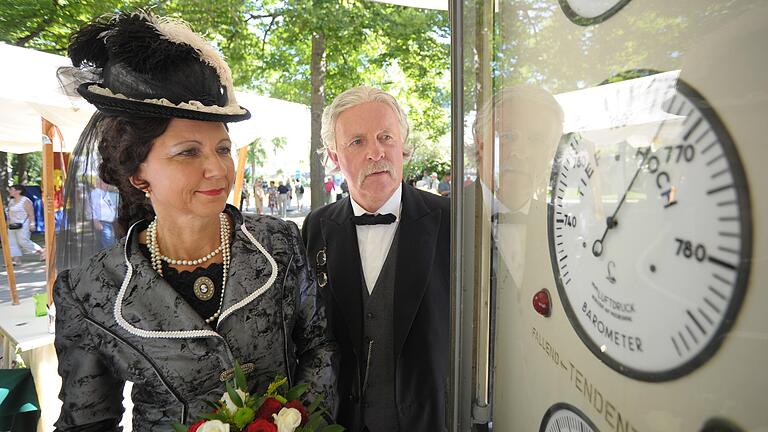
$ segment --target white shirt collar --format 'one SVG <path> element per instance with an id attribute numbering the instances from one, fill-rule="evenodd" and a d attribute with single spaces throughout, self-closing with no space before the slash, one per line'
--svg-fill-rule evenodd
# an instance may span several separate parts
<path id="1" fill-rule="evenodd" d="M 374 214 L 384 214 L 393 213 L 399 221 L 402 204 L 401 202 L 402 192 L 402 182 L 390 197 Z M 354 215 L 359 216 L 368 212 L 361 206 L 360 206 L 350 194 L 350 199 L 352 206 Z"/>

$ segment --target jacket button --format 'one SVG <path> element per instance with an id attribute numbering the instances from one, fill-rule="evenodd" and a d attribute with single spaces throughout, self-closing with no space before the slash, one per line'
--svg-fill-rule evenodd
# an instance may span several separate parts
<path id="1" fill-rule="evenodd" d="M 369 319 L 373 319 L 374 318 L 374 314 L 372 312 L 368 312 L 367 314 L 367 318 Z"/>

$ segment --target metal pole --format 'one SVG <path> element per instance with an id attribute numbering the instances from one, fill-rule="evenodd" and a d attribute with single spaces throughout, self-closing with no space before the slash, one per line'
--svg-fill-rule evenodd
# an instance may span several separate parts
<path id="1" fill-rule="evenodd" d="M 459 416 L 460 412 L 459 399 L 461 358 L 462 292 L 462 267 L 461 258 L 463 249 L 462 240 L 462 211 L 464 167 L 463 104 L 463 30 L 462 26 L 463 0 L 450 0 L 449 11 L 451 26 L 451 89 L 452 93 L 451 114 L 451 163 L 452 167 L 451 204 L 451 280 L 450 363 L 448 389 L 447 423 L 449 432 L 458 432 L 460 427 Z"/>

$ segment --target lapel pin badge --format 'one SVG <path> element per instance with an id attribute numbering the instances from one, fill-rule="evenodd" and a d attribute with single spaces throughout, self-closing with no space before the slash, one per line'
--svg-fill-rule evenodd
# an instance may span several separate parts
<path id="1" fill-rule="evenodd" d="M 327 258 L 326 253 L 326 249 L 322 248 L 317 252 L 316 257 L 316 267 L 318 278 L 318 286 L 322 288 L 326 286 L 328 282 L 328 278 L 326 270 Z"/>

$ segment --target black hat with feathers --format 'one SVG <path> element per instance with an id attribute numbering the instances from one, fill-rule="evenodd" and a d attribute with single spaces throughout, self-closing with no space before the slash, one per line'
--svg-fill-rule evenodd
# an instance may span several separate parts
<path id="1" fill-rule="evenodd" d="M 67 51 L 76 69 L 89 71 L 86 75 L 97 79 L 78 85 L 77 92 L 101 111 L 111 115 L 122 115 L 183 118 L 196 120 L 230 122 L 245 120 L 250 117 L 249 111 L 238 105 L 235 97 L 230 69 L 216 50 L 182 21 L 158 17 L 146 12 L 137 12 L 102 17 L 73 34 Z"/>

